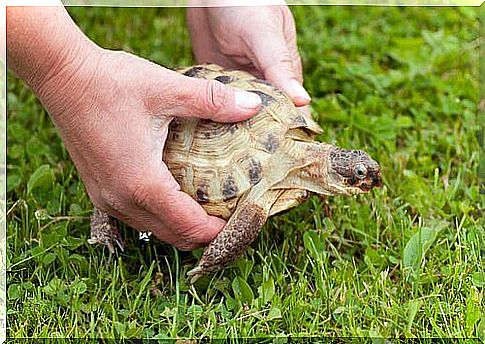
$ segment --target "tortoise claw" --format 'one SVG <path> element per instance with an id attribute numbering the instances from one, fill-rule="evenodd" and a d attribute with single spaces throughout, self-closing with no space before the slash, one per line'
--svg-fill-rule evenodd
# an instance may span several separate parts
<path id="1" fill-rule="evenodd" d="M 99 240 L 101 239 L 94 237 L 92 237 L 87 240 L 88 243 L 92 245 L 96 244 L 100 244 L 106 246 L 111 254 L 115 254 L 115 244 L 122 251 L 120 252 L 124 252 L 124 244 L 122 240 L 118 238 L 113 238 L 110 240 Z"/>
<path id="2" fill-rule="evenodd" d="M 118 247 L 121 251 L 122 252 L 124 252 L 124 243 L 122 239 L 120 238 L 115 238 L 114 241 Z"/>
<path id="3" fill-rule="evenodd" d="M 204 274 L 203 271 L 202 267 L 198 266 L 193 269 L 189 271 L 188 270 L 187 276 L 190 278 L 189 281 L 190 284 L 193 284 Z"/>

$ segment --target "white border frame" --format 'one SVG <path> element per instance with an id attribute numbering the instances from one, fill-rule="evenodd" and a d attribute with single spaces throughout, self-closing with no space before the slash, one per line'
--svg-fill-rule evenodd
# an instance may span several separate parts
<path id="1" fill-rule="evenodd" d="M 0 344 L 6 340 L 6 296 L 6 185 L 6 91 L 7 87 L 6 74 L 6 6 L 100 6 L 123 7 L 185 7 L 234 6 L 282 5 L 283 1 L 273 0 L 192 0 L 188 6 L 188 0 L 66 0 L 62 2 L 58 0 L 7 0 L 6 4 L 0 4 L 0 131 L 0 245 Z M 481 6 L 485 0 L 294 0 L 285 2 L 289 5 L 360 5 L 383 6 Z M 485 86 L 482 81 L 485 76 L 485 62 L 481 63 L 479 58 L 479 93 L 478 116 L 479 120 L 485 119 Z M 485 7 L 479 10 L 480 32 L 480 48 L 479 56 L 485 56 Z M 479 170 L 479 177 L 485 178 L 485 171 Z M 480 157 L 485 159 L 483 147 L 481 146 Z M 481 126 L 480 131 L 485 135 L 485 130 Z"/>

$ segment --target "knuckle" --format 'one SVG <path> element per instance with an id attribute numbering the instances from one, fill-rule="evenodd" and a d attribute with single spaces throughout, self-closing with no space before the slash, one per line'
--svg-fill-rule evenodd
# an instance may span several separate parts
<path id="1" fill-rule="evenodd" d="M 286 75 L 293 78 L 297 77 L 296 68 L 298 62 L 293 60 L 288 52 L 281 52 L 278 56 L 274 64 L 268 66 L 265 72 L 265 76 L 270 78 L 276 75 Z"/>
<path id="2" fill-rule="evenodd" d="M 227 106 L 230 99 L 230 95 L 226 87 L 222 84 L 213 80 L 209 80 L 206 85 L 205 100 L 205 107 L 209 112 L 213 114 L 217 114 L 223 111 L 226 106 Z"/>
<path id="3" fill-rule="evenodd" d="M 282 52 L 278 57 L 277 64 L 281 65 L 280 66 L 280 68 L 284 68 L 289 70 L 293 70 L 293 65 L 295 61 L 292 58 L 289 53 L 290 52 Z"/>

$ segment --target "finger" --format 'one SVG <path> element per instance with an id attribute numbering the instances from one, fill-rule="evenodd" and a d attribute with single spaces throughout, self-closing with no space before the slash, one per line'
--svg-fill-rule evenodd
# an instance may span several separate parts
<path id="1" fill-rule="evenodd" d="M 252 47 L 258 68 L 263 72 L 265 79 L 272 83 L 279 88 L 285 91 L 297 106 L 308 105 L 311 99 L 310 97 L 299 81 L 301 78 L 301 73 L 298 69 L 299 57 L 295 62 L 295 57 L 291 54 L 283 33 L 275 29 L 270 30 L 272 31 L 268 31 L 263 40 L 259 37 L 252 36 L 251 43 L 247 45 Z"/>
<path id="2" fill-rule="evenodd" d="M 164 222 L 171 231 L 169 231 L 177 236 L 173 244 L 181 250 L 190 250 L 205 244 L 211 242 L 224 227 L 225 221 L 216 217 L 208 215 L 200 205 L 187 194 L 179 190 L 170 193 L 165 196 L 169 202 L 161 203 L 163 208 L 158 210 L 152 209 L 158 213 L 161 213 L 164 218 Z M 156 203 L 153 204 L 157 207 Z"/>
<path id="3" fill-rule="evenodd" d="M 293 16 L 291 12 L 287 6 L 281 6 L 280 9 L 282 11 L 283 19 L 283 27 L 285 39 L 287 43 L 288 49 L 295 68 L 295 72 L 297 76 L 298 81 L 303 85 L 303 80 L 302 65 L 301 58 L 298 51 L 297 42 L 297 37 L 295 24 Z"/>
<path id="4" fill-rule="evenodd" d="M 186 12 L 187 24 L 189 31 L 191 40 L 192 48 L 196 61 L 201 64 L 206 63 L 213 63 L 221 65 L 221 57 L 215 44 L 216 40 L 212 32 L 207 15 L 207 8 L 201 7 L 188 7 Z M 203 39 L 201 39 L 201 33 L 205 33 Z"/>
<path id="5" fill-rule="evenodd" d="M 177 242 L 177 236 L 167 228 L 163 222 L 157 217 L 145 210 L 137 206 L 134 206 L 132 201 L 128 200 L 125 202 L 121 201 L 121 203 L 117 197 L 111 197 L 110 191 L 97 189 L 98 194 L 100 190 L 104 197 L 91 198 L 95 207 L 107 213 L 130 226 L 131 227 L 139 231 L 149 231 L 153 233 L 161 240 L 173 245 Z"/>
<path id="6" fill-rule="evenodd" d="M 144 218 L 151 227 L 150 229 L 155 236 L 183 250 L 190 250 L 212 241 L 222 229 L 225 225 L 225 221 L 217 217 L 209 216 L 201 206 L 187 194 L 181 191 L 179 186 L 169 172 L 165 165 L 161 164 L 159 169 L 152 169 L 152 171 L 146 171 L 143 177 L 143 181 L 137 185 L 133 191 L 134 197 L 134 201 L 139 208 L 147 212 L 150 216 Z"/>
<path id="7" fill-rule="evenodd" d="M 253 93 L 234 88 L 214 80 L 206 80 L 185 76 L 172 71 L 164 70 L 164 73 L 159 73 L 156 77 L 152 77 L 152 84 L 149 88 L 149 95 L 146 96 L 147 107 L 150 111 L 161 112 L 166 115 L 184 117 L 195 117 L 213 120 L 219 122 L 230 122 L 241 121 L 249 118 L 257 113 L 261 104 L 261 100 L 259 96 Z"/>
<path id="8" fill-rule="evenodd" d="M 303 83 L 303 75 L 301 58 L 296 48 L 294 49 L 290 49 L 290 55 L 292 59 L 294 62 L 295 70 L 297 75 L 297 79 L 300 84 L 302 85 Z"/>
<path id="9" fill-rule="evenodd" d="M 160 220 L 159 215 L 154 214 L 144 209 L 131 208 L 125 214 L 108 207 L 101 210 L 103 210 L 127 224 L 131 227 L 139 231 L 150 231 L 158 239 L 174 246 L 181 250 L 187 251 L 195 249 L 210 242 L 216 236 L 219 231 L 218 228 L 222 229 L 225 222 L 219 218 L 208 216 L 209 218 L 213 218 L 215 223 L 212 228 L 216 229 L 214 233 L 209 231 L 203 232 L 199 235 L 189 231 L 182 234 L 180 232 L 177 228 L 171 228 L 164 222 Z"/>
<path id="10" fill-rule="evenodd" d="M 304 106 L 300 107 L 297 109 L 307 117 L 311 118 L 311 110 L 309 105 Z"/>

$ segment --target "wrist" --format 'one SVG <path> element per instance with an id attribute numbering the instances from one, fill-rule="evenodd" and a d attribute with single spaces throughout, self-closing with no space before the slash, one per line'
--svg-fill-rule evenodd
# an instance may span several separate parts
<path id="1" fill-rule="evenodd" d="M 65 111 L 50 111 L 53 110 L 62 110 L 57 108 L 63 104 L 68 104 L 72 107 L 86 95 L 86 88 L 94 82 L 94 78 L 97 73 L 99 62 L 101 61 L 104 49 L 87 40 L 79 40 L 70 42 L 69 48 L 59 52 L 51 59 L 47 69 L 42 73 L 35 73 L 28 83 L 39 99 L 53 116 L 57 113 L 62 113 Z"/>
<path id="2" fill-rule="evenodd" d="M 73 76 L 95 55 L 99 48 L 83 34 L 62 6 L 56 7 L 11 7 L 7 9 L 7 49 L 8 67 L 19 77 L 25 81 L 42 100 L 45 93 L 49 93 L 50 89 L 62 87 L 73 80 Z"/>
<path id="3" fill-rule="evenodd" d="M 54 39 L 55 41 L 47 56 L 40 61 L 40 66 L 25 80 L 36 94 L 41 101 L 47 105 L 56 94 L 74 94 L 79 91 L 78 98 L 82 95 L 81 91 L 83 84 L 91 81 L 104 50 L 90 40 L 75 26 L 71 32 L 65 33 Z"/>

